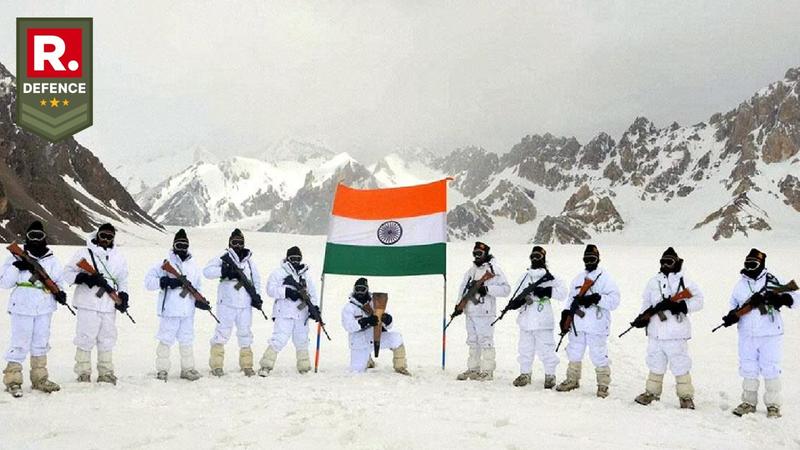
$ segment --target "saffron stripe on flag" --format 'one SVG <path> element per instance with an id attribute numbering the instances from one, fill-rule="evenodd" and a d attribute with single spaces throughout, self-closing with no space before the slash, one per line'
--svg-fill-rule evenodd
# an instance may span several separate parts
<path id="1" fill-rule="evenodd" d="M 387 220 L 433 214 L 439 212 L 447 212 L 447 179 L 426 184 L 408 187 L 363 190 L 350 188 L 342 184 L 337 185 L 331 215 L 366 220 Z"/>
<path id="2" fill-rule="evenodd" d="M 446 274 L 446 244 L 442 242 L 428 245 L 398 247 L 384 246 L 379 247 L 346 245 L 327 243 L 323 273 L 330 274 L 376 276 L 398 276 L 436 274 Z"/>

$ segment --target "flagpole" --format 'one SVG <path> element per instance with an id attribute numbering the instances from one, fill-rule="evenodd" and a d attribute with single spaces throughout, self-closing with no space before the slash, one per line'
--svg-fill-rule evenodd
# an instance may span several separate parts
<path id="1" fill-rule="evenodd" d="M 443 372 L 445 370 L 446 358 L 446 332 L 447 310 L 447 289 L 446 274 L 443 274 L 443 302 L 442 333 L 442 358 L 441 363 Z"/>
<path id="2" fill-rule="evenodd" d="M 315 353 L 314 372 L 316 373 L 318 372 L 321 338 L 321 329 L 322 325 L 319 321 L 317 324 L 316 349 Z M 319 300 L 320 316 L 322 312 L 324 293 L 325 279 L 325 275 L 323 272 L 321 279 L 320 299 Z"/>

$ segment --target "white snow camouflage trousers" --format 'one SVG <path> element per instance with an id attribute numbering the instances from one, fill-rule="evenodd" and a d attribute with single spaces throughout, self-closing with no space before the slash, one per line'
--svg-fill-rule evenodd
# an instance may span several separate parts
<path id="1" fill-rule="evenodd" d="M 588 346 L 590 359 L 594 367 L 608 367 L 610 363 L 608 355 L 608 336 L 597 334 L 589 334 L 580 330 L 577 335 L 573 332 L 569 332 L 569 340 L 566 349 L 567 356 L 570 362 L 581 362 Z"/>
<path id="2" fill-rule="evenodd" d="M 557 367 L 560 361 L 558 356 L 555 351 L 554 331 L 552 329 L 536 330 L 524 330 L 520 329 L 518 348 L 518 361 L 520 365 L 520 372 L 528 374 L 532 373 L 532 366 L 535 356 L 538 356 L 544 367 L 544 371 L 546 375 L 555 375 Z"/>
<path id="3" fill-rule="evenodd" d="M 172 346 L 177 342 L 183 346 L 193 344 L 194 336 L 194 313 L 186 317 L 160 317 L 159 328 L 156 337 L 158 341 L 168 346 Z"/>
<path id="4" fill-rule="evenodd" d="M 688 339 L 682 339 L 662 340 L 650 338 L 648 342 L 646 361 L 649 369 L 652 373 L 661 375 L 666 373 L 668 366 L 673 375 L 677 377 L 688 374 L 691 369 L 692 362 L 688 352 Z"/>
<path id="5" fill-rule="evenodd" d="M 370 355 L 373 350 L 372 346 L 361 348 L 351 348 L 350 367 L 350 371 L 354 373 L 362 373 L 366 371 Z M 399 332 L 385 331 L 381 333 L 380 348 L 393 350 L 403 345 L 403 340 L 402 336 Z"/>
<path id="6" fill-rule="evenodd" d="M 291 339 L 296 350 L 308 352 L 309 339 L 308 334 L 309 330 L 307 321 L 293 318 L 277 317 L 274 321 L 273 333 L 269 342 L 269 346 L 276 352 L 280 352 L 287 344 L 290 339 Z"/>
<path id="7" fill-rule="evenodd" d="M 240 348 L 250 347 L 253 340 L 253 335 L 251 330 L 252 324 L 252 307 L 240 308 L 235 308 L 222 304 L 218 304 L 217 309 L 217 315 L 220 323 L 216 325 L 215 332 L 210 341 L 211 345 L 219 344 L 223 345 L 227 343 L 230 338 L 234 326 L 236 327 L 238 343 Z"/>
<path id="8" fill-rule="evenodd" d="M 117 340 L 116 315 L 116 309 L 109 312 L 101 312 L 78 307 L 76 313 L 76 335 L 73 342 L 80 350 L 91 352 L 96 345 L 98 352 L 111 352 Z"/>
<path id="9" fill-rule="evenodd" d="M 777 378 L 781 375 L 781 368 L 783 335 L 776 335 L 774 336 L 750 337 L 740 336 L 738 341 L 739 369 L 740 376 L 747 379 L 756 379 L 760 376 L 767 380 Z"/>
<path id="10" fill-rule="evenodd" d="M 5 355 L 6 361 L 11 362 L 23 363 L 29 354 L 34 357 L 45 356 L 49 349 L 49 342 L 52 313 L 48 313 L 34 316 L 11 314 L 10 318 L 11 332 L 11 338 L 8 350 Z"/>

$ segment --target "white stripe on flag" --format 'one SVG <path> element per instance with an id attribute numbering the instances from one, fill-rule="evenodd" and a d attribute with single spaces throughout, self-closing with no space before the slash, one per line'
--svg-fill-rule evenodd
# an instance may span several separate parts
<path id="1" fill-rule="evenodd" d="M 368 246 L 387 246 L 398 247 L 446 242 L 446 212 L 427 215 L 400 219 L 372 220 L 360 220 L 337 216 L 331 216 L 331 223 L 328 236 L 328 243 Z M 389 222 L 397 222 L 403 232 L 395 243 L 387 244 L 396 238 L 398 228 Z M 379 229 L 384 224 L 388 224 L 384 226 L 382 235 L 379 239 Z"/>

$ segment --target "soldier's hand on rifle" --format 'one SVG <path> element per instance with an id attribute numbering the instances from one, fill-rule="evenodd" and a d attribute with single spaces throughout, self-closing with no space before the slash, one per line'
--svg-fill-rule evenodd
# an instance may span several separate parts
<path id="1" fill-rule="evenodd" d="M 739 320 L 739 316 L 737 315 L 735 310 L 732 310 L 722 318 L 723 324 L 726 328 L 738 322 Z"/>
<path id="2" fill-rule="evenodd" d="M 75 280 L 75 284 L 83 284 L 90 288 L 92 288 L 103 285 L 105 281 L 104 277 L 100 273 L 96 272 L 92 274 L 85 272 L 79 272 L 76 276 Z"/>
<path id="3" fill-rule="evenodd" d="M 263 300 L 262 300 L 260 295 L 259 294 L 255 294 L 254 298 L 251 298 L 251 305 L 253 308 L 261 310 L 263 306 Z"/>
<path id="4" fill-rule="evenodd" d="M 669 306 L 669 310 L 673 315 L 682 314 L 680 313 L 687 314 L 688 312 L 688 306 L 685 301 L 679 301 L 677 302 L 670 302 Z"/>
<path id="5" fill-rule="evenodd" d="M 286 286 L 295 287 L 299 284 L 297 282 L 291 275 L 287 275 L 283 280 L 283 284 Z"/>
<path id="6" fill-rule="evenodd" d="M 129 306 L 129 295 L 125 292 L 118 292 L 118 295 L 121 300 L 120 304 L 115 304 L 115 308 L 122 313 L 124 313 L 128 310 Z"/>
<path id="7" fill-rule="evenodd" d="M 15 267 L 20 271 L 26 271 L 33 272 L 34 268 L 33 269 L 33 265 L 26 261 L 22 260 L 16 260 L 11 264 Z"/>
<path id="8" fill-rule="evenodd" d="M 656 304 L 655 307 L 655 311 L 665 311 L 669 310 L 670 306 L 670 302 L 671 303 L 669 299 L 663 299 L 663 300 Z"/>
<path id="9" fill-rule="evenodd" d="M 57 292 L 57 293 L 53 294 L 54 300 L 60 304 L 65 305 L 67 304 L 67 297 L 65 292 L 61 291 Z"/>
<path id="10" fill-rule="evenodd" d="M 572 314 L 569 310 L 562 310 L 561 315 L 561 317 L 559 323 L 559 328 L 561 332 L 561 334 L 565 334 L 569 332 L 568 325 L 567 327 L 567 322 L 569 318 Z"/>
<path id="11" fill-rule="evenodd" d="M 759 293 L 752 294 L 754 295 L 750 298 L 750 302 L 754 307 L 758 307 L 766 304 L 766 297 L 759 292 Z"/>
<path id="12" fill-rule="evenodd" d="M 378 324 L 378 318 L 377 316 L 373 314 L 373 315 L 367 317 L 363 317 L 358 320 L 359 325 L 360 325 L 362 330 L 367 328 L 372 327 Z"/>
<path id="13" fill-rule="evenodd" d="M 321 321 L 321 312 L 318 306 L 313 304 L 312 303 L 309 307 L 309 316 L 314 320 L 318 322 Z"/>
<path id="14" fill-rule="evenodd" d="M 297 301 L 301 299 L 301 296 L 299 292 L 295 289 L 290 287 L 286 287 L 285 292 L 285 298 L 293 301 Z"/>
<path id="15" fill-rule="evenodd" d="M 551 297 L 552 293 L 552 287 L 545 287 L 537 286 L 537 287 L 533 289 L 533 295 L 539 298 Z"/>
<path id="16" fill-rule="evenodd" d="M 198 309 L 207 311 L 211 310 L 211 306 L 209 303 L 200 301 L 199 300 L 195 300 L 195 307 Z"/>
<path id="17" fill-rule="evenodd" d="M 482 297 L 486 296 L 488 292 L 488 288 L 484 285 L 483 285 L 478 288 L 477 293 Z"/>
<path id="18" fill-rule="evenodd" d="M 393 318 L 390 314 L 386 313 L 384 313 L 381 318 L 381 322 L 383 325 L 388 326 L 392 323 L 393 319 Z"/>
<path id="19" fill-rule="evenodd" d="M 223 262 L 221 269 L 221 278 L 231 280 L 239 280 L 239 275 L 238 271 L 236 271 L 234 267 L 228 263 Z"/>
<path id="20" fill-rule="evenodd" d="M 593 293 L 593 294 L 581 296 L 576 296 L 575 301 L 582 307 L 587 308 L 593 305 L 598 304 L 601 299 L 601 295 L 597 293 Z"/>
<path id="21" fill-rule="evenodd" d="M 766 295 L 766 304 L 776 309 L 779 309 L 784 306 L 788 306 L 790 307 L 793 305 L 794 301 L 791 295 L 786 293 L 779 294 L 771 291 L 768 291 Z"/>
<path id="22" fill-rule="evenodd" d="M 631 324 L 629 324 L 635 328 L 643 328 L 647 327 L 650 321 L 650 319 L 642 316 L 638 316 Z"/>
<path id="23" fill-rule="evenodd" d="M 452 314 L 451 313 L 451 318 L 454 318 L 464 313 L 462 312 L 465 312 L 456 305 Z"/>
<path id="24" fill-rule="evenodd" d="M 166 276 L 162 276 L 160 279 L 160 285 L 161 289 L 174 289 L 178 288 L 182 286 L 181 282 L 178 279 Z"/>

